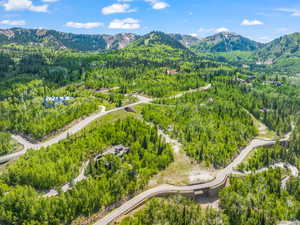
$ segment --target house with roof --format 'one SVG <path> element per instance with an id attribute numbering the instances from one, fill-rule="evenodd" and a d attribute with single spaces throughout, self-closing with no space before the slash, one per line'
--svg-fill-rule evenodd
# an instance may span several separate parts
<path id="1" fill-rule="evenodd" d="M 64 104 L 64 105 L 68 104 L 69 101 L 73 99 L 73 98 L 68 96 L 62 97 L 50 97 L 48 96 L 44 98 L 43 105 L 46 107 L 55 107 L 55 106 Z"/>

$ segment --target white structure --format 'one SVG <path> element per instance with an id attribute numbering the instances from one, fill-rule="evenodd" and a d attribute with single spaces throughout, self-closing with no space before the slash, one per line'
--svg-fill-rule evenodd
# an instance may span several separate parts
<path id="1" fill-rule="evenodd" d="M 55 106 L 63 104 L 68 104 L 66 103 L 74 98 L 68 96 L 62 97 L 48 97 L 48 96 L 44 98 L 44 103 L 43 103 L 46 107 Z"/>

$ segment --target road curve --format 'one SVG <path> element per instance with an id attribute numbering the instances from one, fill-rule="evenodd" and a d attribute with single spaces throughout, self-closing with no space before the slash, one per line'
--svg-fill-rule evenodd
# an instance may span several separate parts
<path id="1" fill-rule="evenodd" d="M 193 193 L 197 191 L 206 190 L 210 188 L 216 187 L 225 182 L 229 175 L 234 172 L 234 168 L 240 164 L 247 156 L 250 152 L 259 147 L 266 146 L 274 145 L 277 141 L 269 140 L 253 139 L 247 147 L 245 147 L 235 159 L 225 168 L 219 172 L 214 180 L 206 183 L 200 184 L 190 185 L 184 186 L 162 185 L 152 189 L 150 189 L 140 194 L 128 201 L 118 208 L 114 210 L 104 217 L 96 222 L 94 225 L 106 225 L 112 222 L 123 215 L 131 211 L 142 204 L 147 200 L 153 197 L 163 194 L 168 194 L 177 193 L 184 194 Z M 287 142 L 290 136 L 290 132 L 289 134 L 278 142 Z M 168 141 L 173 141 L 172 139 Z"/>
<path id="2" fill-rule="evenodd" d="M 38 150 L 44 147 L 47 147 L 67 138 L 70 135 L 74 134 L 78 132 L 84 128 L 92 122 L 106 115 L 122 110 L 126 108 L 131 107 L 138 105 L 152 102 L 155 99 L 151 99 L 143 96 L 135 96 L 139 99 L 138 102 L 134 103 L 124 106 L 116 108 L 113 109 L 108 111 L 104 111 L 105 109 L 97 113 L 95 113 L 89 116 L 63 132 L 49 140 L 45 142 L 38 144 L 33 144 L 28 141 L 22 137 L 21 136 L 13 135 L 12 136 L 14 139 L 24 146 L 23 150 L 18 152 L 7 155 L 0 157 L 0 164 L 5 163 L 13 159 L 15 159 L 23 155 L 30 149 Z M 200 88 L 191 90 L 178 94 L 172 97 L 178 98 L 182 96 L 186 93 L 189 93 L 199 91 L 205 91 L 211 88 L 212 86 L 213 85 L 209 84 L 205 86 Z"/>
<path id="3" fill-rule="evenodd" d="M 141 104 L 148 103 L 152 101 L 152 99 L 147 98 L 143 97 L 139 97 L 139 101 L 122 107 L 111 109 L 113 110 L 106 111 L 102 111 L 93 114 L 77 123 L 73 126 L 58 135 L 47 141 L 39 144 L 33 144 L 29 142 L 20 136 L 13 135 L 12 137 L 24 146 L 24 149 L 21 151 L 0 157 L 0 164 L 5 163 L 13 159 L 15 159 L 23 155 L 30 149 L 38 150 L 44 147 L 47 147 L 67 138 L 70 135 L 74 134 L 78 132 L 84 128 L 92 122 L 104 116 L 124 109 L 128 107 L 132 107 Z"/>

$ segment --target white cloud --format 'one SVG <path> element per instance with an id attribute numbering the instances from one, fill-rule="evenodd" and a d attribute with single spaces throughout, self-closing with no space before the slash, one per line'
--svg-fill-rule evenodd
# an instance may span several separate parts
<path id="1" fill-rule="evenodd" d="M 105 7 L 102 9 L 102 13 L 105 15 L 119 13 L 127 13 L 134 12 L 137 10 L 131 9 L 130 10 L 130 5 L 128 4 L 112 4 L 112 5 Z"/>
<path id="2" fill-rule="evenodd" d="M 198 37 L 198 34 L 194 33 L 191 33 L 190 36 L 194 37 Z"/>
<path id="3" fill-rule="evenodd" d="M 243 26 L 252 26 L 259 25 L 263 25 L 264 23 L 258 20 L 252 20 L 244 19 L 241 24 Z"/>
<path id="4" fill-rule="evenodd" d="M 39 6 L 34 5 L 31 0 L 9 0 L 3 4 L 4 7 L 6 11 L 18 11 L 27 10 L 37 12 L 47 12 L 48 10 L 48 6 L 47 4 L 41 5 L 37 5 Z"/>
<path id="5" fill-rule="evenodd" d="M 225 32 L 229 32 L 229 29 L 224 27 L 219 28 L 215 29 L 215 32 L 218 33 Z"/>
<path id="6" fill-rule="evenodd" d="M 275 10 L 278 11 L 290 13 L 291 16 L 300 16 L 300 9 L 292 8 L 280 8 Z"/>
<path id="7" fill-rule="evenodd" d="M 229 29 L 224 27 L 219 27 L 221 28 L 200 28 L 198 29 L 198 33 L 201 33 L 203 35 L 213 34 L 216 33 L 227 32 L 231 31 Z"/>
<path id="8" fill-rule="evenodd" d="M 131 18 L 125 18 L 127 19 L 119 20 L 121 19 L 116 19 L 112 21 L 109 25 L 109 28 L 112 29 L 139 29 L 140 27 L 140 25 L 139 20 L 138 20 Z"/>
<path id="9" fill-rule="evenodd" d="M 74 22 L 70 21 L 72 22 L 67 22 L 65 25 L 65 26 L 74 28 L 83 29 L 89 29 L 96 28 L 104 25 L 102 24 L 104 23 L 96 22 L 90 22 L 86 23 Z"/>
<path id="10" fill-rule="evenodd" d="M 153 4 L 152 8 L 158 10 L 164 9 L 170 6 L 169 5 L 169 4 L 165 2 L 158 2 L 154 4 Z"/>
<path id="11" fill-rule="evenodd" d="M 25 20 L 2 20 L 1 22 L 0 20 L 0 24 L 3 25 L 18 26 L 22 26 L 26 25 L 26 24 Z"/>
<path id="12" fill-rule="evenodd" d="M 171 6 L 167 3 L 163 1 L 157 0 L 145 0 L 145 2 L 147 2 L 151 4 L 153 9 L 157 10 L 161 10 L 169 7 Z"/>

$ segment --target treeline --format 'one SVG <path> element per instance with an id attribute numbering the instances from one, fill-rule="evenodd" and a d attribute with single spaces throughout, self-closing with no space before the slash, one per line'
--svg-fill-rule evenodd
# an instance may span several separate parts
<path id="1" fill-rule="evenodd" d="M 131 118 L 119 120 L 112 124 L 108 123 L 94 127 L 88 132 L 83 132 L 81 136 L 72 137 L 62 142 L 37 152 L 32 150 L 19 160 L 8 167 L 8 172 L 3 175 L 0 183 L 0 221 L 9 224 L 70 224 L 73 220 L 82 215 L 87 216 L 99 210 L 103 210 L 108 206 L 130 195 L 135 194 L 143 188 L 154 174 L 163 169 L 171 162 L 173 158 L 171 149 L 158 134 L 156 128 L 149 127 L 146 123 Z M 85 160 L 92 159 L 107 148 L 119 144 L 130 147 L 130 152 L 119 158 L 110 154 L 101 159 L 110 163 L 101 163 L 96 166 L 91 165 L 93 172 L 88 174 L 88 179 L 76 184 L 73 190 L 52 198 L 42 198 L 34 188 L 49 188 L 67 182 L 79 173 L 79 168 Z"/>
<path id="2" fill-rule="evenodd" d="M 231 161 L 233 157 L 237 155 L 241 147 L 247 145 L 248 141 L 256 135 L 256 130 L 251 117 L 241 106 L 221 95 L 217 95 L 214 93 L 223 88 L 216 87 L 211 90 L 203 92 L 185 94 L 185 95 L 179 98 L 169 99 L 170 98 L 156 100 L 157 105 L 147 105 L 142 108 L 142 113 L 146 121 L 150 121 L 158 125 L 173 136 L 182 142 L 185 150 L 189 156 L 193 158 L 199 162 L 203 161 L 217 168 L 224 167 Z"/>
<path id="3" fill-rule="evenodd" d="M 234 75 L 237 70 L 227 65 L 202 58 L 196 55 L 190 51 L 184 48 L 177 48 L 175 46 L 164 44 L 157 37 L 151 38 L 149 42 L 142 44 L 133 45 L 121 50 L 108 52 L 100 55 L 98 59 L 91 63 L 92 67 L 86 74 L 85 79 L 85 83 L 87 87 L 97 88 L 118 86 L 123 87 L 124 92 L 135 91 L 158 97 L 170 96 L 177 92 L 197 88 L 205 84 L 204 80 L 209 82 L 209 77 L 221 75 Z M 168 41 L 165 42 L 170 44 Z"/>
<path id="4" fill-rule="evenodd" d="M 85 116 L 97 110 L 100 104 L 107 104 L 104 97 L 96 96 L 89 93 L 76 89 L 73 91 L 70 89 L 62 91 L 57 91 L 49 89 L 41 80 L 34 80 L 26 84 L 16 84 L 6 93 L 2 94 L 6 96 L 6 100 L 0 102 L 0 130 L 8 130 L 36 138 L 41 138 L 63 127 L 67 124 L 80 117 Z M 68 96 L 73 98 L 69 101 L 54 107 L 47 107 L 44 103 L 44 98 L 47 96 L 56 96 L 63 97 Z M 90 94 L 93 96 L 88 96 Z"/>
<path id="5" fill-rule="evenodd" d="M 11 142 L 11 135 L 8 133 L 4 132 L 0 132 L 0 156 L 3 155 L 7 154 L 12 151 L 13 151 L 14 147 L 12 143 Z"/>
<path id="6" fill-rule="evenodd" d="M 268 225 L 277 224 L 281 221 L 292 221 L 300 219 L 300 182 L 299 177 L 290 177 L 285 190 L 281 183 L 286 174 L 280 169 L 270 169 L 266 172 L 238 178 L 232 177 L 230 180 L 230 186 L 224 189 L 221 194 L 221 207 L 229 218 L 231 224 Z M 252 154 L 246 162 L 241 165 L 239 169 L 244 170 L 255 170 L 280 162 L 286 162 L 300 168 L 300 138 L 299 119 L 288 143 L 276 144 L 276 146 L 259 148 Z"/>
<path id="7" fill-rule="evenodd" d="M 279 135 L 283 135 L 287 133 L 291 130 L 291 126 L 293 115 L 296 114 L 299 109 L 299 101 L 296 100 L 298 96 L 292 97 L 285 94 L 281 94 L 277 92 L 265 90 L 261 91 L 255 86 L 240 84 L 236 82 L 234 78 L 226 77 L 228 78 L 220 77 L 215 78 L 215 85 L 214 94 L 218 96 L 222 96 L 230 101 L 232 101 L 248 110 L 252 114 L 258 119 L 260 120 Z"/>
<path id="8" fill-rule="evenodd" d="M 220 192 L 220 206 L 223 211 L 229 218 L 229 224 L 236 225 L 236 224 L 251 225 L 270 225 L 279 224 L 280 221 L 292 221 L 300 218 L 300 210 L 299 191 L 297 196 L 285 190 L 281 187 L 281 182 L 285 174 L 279 169 L 269 169 L 268 172 L 260 173 L 242 177 L 232 177 L 230 180 L 230 185 Z"/>
<path id="9" fill-rule="evenodd" d="M 143 161 L 139 160 L 142 164 L 137 166 L 146 167 L 162 168 L 167 165 L 172 158 L 169 147 L 161 142 L 164 141 L 158 136 L 155 128 L 150 128 L 141 122 L 131 119 L 123 121 L 119 121 L 114 124 L 105 123 L 89 132 L 85 132 L 80 136 L 75 136 L 37 152 L 32 150 L 26 155 L 14 163 L 8 166 L 7 170 L 3 176 L 7 183 L 11 185 L 30 185 L 41 190 L 49 189 L 66 183 L 77 174 L 83 162 L 102 152 L 108 147 L 121 144 L 131 148 L 130 154 L 126 155 L 125 162 L 135 164 L 134 160 L 142 157 L 138 154 L 142 154 Z M 153 160 L 156 154 L 161 156 L 166 161 Z"/>
<path id="10" fill-rule="evenodd" d="M 275 163 L 284 162 L 288 163 L 300 168 L 300 120 L 296 124 L 289 141 L 286 143 L 278 143 L 274 146 L 264 147 L 257 148 L 253 154 L 248 158 L 246 162 L 242 163 L 239 167 L 239 170 L 244 170 L 248 171 L 251 170 L 255 170 L 275 164 Z"/>
<path id="11" fill-rule="evenodd" d="M 158 97 L 170 96 L 181 91 L 198 88 L 205 85 L 206 83 L 203 79 L 202 73 L 195 72 L 189 73 L 172 71 L 176 74 L 168 74 L 169 68 L 159 68 L 151 67 L 145 68 L 141 67 L 135 67 L 127 66 L 129 67 L 107 68 L 103 68 L 94 70 L 87 74 L 85 84 L 87 88 L 93 88 L 114 87 L 118 86 L 121 87 L 121 93 L 126 93 L 135 92 L 144 93 L 151 96 Z"/>
<path id="12" fill-rule="evenodd" d="M 35 75 L 40 79 L 44 79 L 50 82 L 56 83 L 61 86 L 83 79 L 86 70 L 90 69 L 90 64 L 93 60 L 97 58 L 95 54 L 84 53 L 76 53 L 68 51 L 58 50 L 43 48 L 35 48 L 25 50 L 21 49 L 9 49 L 5 51 L 0 49 L 0 77 L 5 78 L 9 78 L 17 76 L 21 74 L 24 76 L 31 75 Z"/>
<path id="13" fill-rule="evenodd" d="M 227 216 L 221 212 L 210 208 L 206 209 L 202 209 L 200 205 L 193 201 L 185 197 L 179 196 L 174 196 L 166 199 L 161 198 L 157 198 L 153 199 L 146 203 L 145 207 L 131 216 L 127 217 L 117 224 L 124 225 L 159 225 L 163 224 L 182 225 L 229 225 Z"/>
<path id="14" fill-rule="evenodd" d="M 41 80 L 33 80 L 22 84 L 24 83 L 17 83 L 1 92 L 2 96 L 6 100 L 0 101 L 0 130 L 7 130 L 35 138 L 40 139 L 56 131 L 75 120 L 88 115 L 98 110 L 101 105 L 109 108 L 122 106 L 123 105 L 137 100 L 129 95 L 126 97 L 117 90 L 106 93 L 101 93 L 96 90 L 88 90 L 82 85 L 78 84 L 74 84 L 61 88 L 53 87 L 46 82 Z M 50 96 L 65 97 L 70 97 L 70 99 L 59 104 L 45 102 L 45 97 L 52 97 Z"/>

